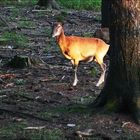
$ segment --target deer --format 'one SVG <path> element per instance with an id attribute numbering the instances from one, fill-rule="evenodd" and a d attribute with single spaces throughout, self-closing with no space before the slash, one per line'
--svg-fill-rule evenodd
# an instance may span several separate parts
<path id="1" fill-rule="evenodd" d="M 66 36 L 64 32 L 63 23 L 59 22 L 56 22 L 53 29 L 52 37 L 55 37 L 59 47 L 62 53 L 65 57 L 71 61 L 73 69 L 74 69 L 74 80 L 72 85 L 75 86 L 76 86 L 78 82 L 77 73 L 77 69 L 80 62 L 83 61 L 87 62 L 96 61 L 100 66 L 103 72 L 102 73 L 96 85 L 97 87 L 101 85 L 105 80 L 106 65 L 103 61 L 103 59 L 109 49 L 109 45 L 107 44 L 102 40 L 98 38 L 87 37 L 73 36 Z"/>

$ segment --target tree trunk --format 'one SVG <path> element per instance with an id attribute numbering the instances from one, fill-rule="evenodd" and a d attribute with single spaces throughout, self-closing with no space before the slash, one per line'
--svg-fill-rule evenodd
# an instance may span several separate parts
<path id="1" fill-rule="evenodd" d="M 37 5 L 41 6 L 45 6 L 49 8 L 59 9 L 59 7 L 58 3 L 54 0 L 39 0 L 37 4 Z"/>
<path id="2" fill-rule="evenodd" d="M 101 9 L 102 16 L 100 17 L 102 17 L 101 24 L 102 28 L 104 28 L 108 27 L 109 29 L 110 17 L 110 6 L 111 2 L 110 4 L 111 0 L 102 0 L 102 2 L 101 6 L 102 4 Z"/>
<path id="3" fill-rule="evenodd" d="M 128 113 L 138 122 L 140 118 L 139 119 L 140 105 L 140 30 L 140 0 L 128 0 L 130 1 L 122 0 L 112 1 L 114 0 L 111 1 L 111 8 L 110 15 L 111 13 L 110 36 L 111 50 L 109 71 L 104 88 L 103 89 L 100 94 L 92 105 L 97 107 L 98 106 L 103 107 L 108 110 L 120 111 Z"/>

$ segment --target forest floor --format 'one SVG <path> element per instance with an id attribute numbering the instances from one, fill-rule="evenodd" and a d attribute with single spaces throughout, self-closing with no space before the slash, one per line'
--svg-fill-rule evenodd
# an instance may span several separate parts
<path id="1" fill-rule="evenodd" d="M 64 10 L 60 11 L 40 9 L 33 7 L 29 7 L 1 6 L 0 9 L 1 22 L 0 23 L 0 140 L 72 140 L 77 139 L 86 140 L 136 140 L 140 139 L 140 126 L 136 125 L 129 117 L 122 114 L 113 113 L 93 112 L 92 109 L 87 108 L 87 105 L 93 102 L 98 95 L 99 95 L 103 85 L 97 88 L 95 85 L 99 78 L 101 71 L 99 65 L 94 62 L 90 63 L 80 63 L 78 70 L 78 75 L 79 81 L 76 87 L 71 86 L 74 76 L 71 64 L 68 60 L 64 58 L 57 45 L 54 38 L 51 37 L 52 29 L 52 24 L 58 20 L 63 20 L 65 32 L 68 36 L 72 34 L 82 36 L 93 36 L 95 31 L 100 25 L 101 16 L 99 12 L 89 11 Z M 38 64 L 23 68 L 14 68 L 4 65 L 16 55 L 19 56 L 32 58 L 40 60 Z M 105 63 L 109 66 L 109 60 L 106 56 Z"/>

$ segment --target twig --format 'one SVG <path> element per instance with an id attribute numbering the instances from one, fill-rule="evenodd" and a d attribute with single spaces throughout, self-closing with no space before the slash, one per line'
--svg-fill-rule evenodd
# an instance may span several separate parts
<path id="1" fill-rule="evenodd" d="M 124 122 L 122 125 L 122 127 L 124 127 L 129 124 L 131 124 L 131 122 Z"/>
<path id="2" fill-rule="evenodd" d="M 1 95 L 0 98 L 4 98 L 8 96 L 6 95 Z"/>
<path id="3" fill-rule="evenodd" d="M 34 12 L 45 12 L 49 10 L 39 10 L 35 9 L 31 11 Z"/>
<path id="4" fill-rule="evenodd" d="M 46 127 L 47 126 L 39 126 L 37 127 L 29 127 L 23 128 L 26 130 L 40 130 Z"/>

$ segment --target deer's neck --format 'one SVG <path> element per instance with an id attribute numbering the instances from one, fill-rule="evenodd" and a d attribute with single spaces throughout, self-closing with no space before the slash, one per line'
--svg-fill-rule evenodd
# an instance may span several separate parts
<path id="1" fill-rule="evenodd" d="M 57 41 L 59 45 L 59 47 L 60 47 L 62 51 L 64 51 L 66 47 L 66 37 L 63 30 L 62 30 L 61 34 L 58 36 L 57 37 Z"/>

